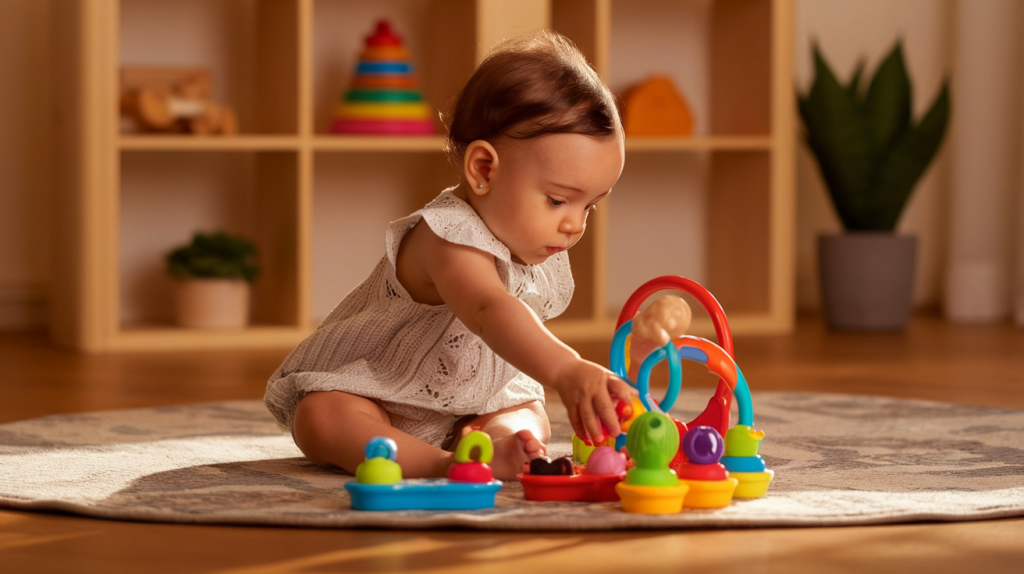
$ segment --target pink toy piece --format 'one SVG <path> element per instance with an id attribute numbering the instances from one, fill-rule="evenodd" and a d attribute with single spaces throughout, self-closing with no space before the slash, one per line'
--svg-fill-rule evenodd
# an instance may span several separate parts
<path id="1" fill-rule="evenodd" d="M 493 480 L 493 474 L 489 465 L 481 462 L 469 462 L 465 463 L 455 463 L 448 467 L 447 478 L 453 482 L 478 483 L 486 483 Z"/>
<path id="2" fill-rule="evenodd" d="M 337 119 L 332 122 L 330 133 L 341 134 L 387 135 L 431 135 L 435 133 L 433 122 L 429 120 L 405 120 L 383 119 L 378 120 L 368 119 Z"/>
<path id="3" fill-rule="evenodd" d="M 616 451 L 612 447 L 602 446 L 595 449 L 588 458 L 585 473 L 598 475 L 605 474 L 620 474 L 626 471 L 626 459 L 624 454 Z"/>

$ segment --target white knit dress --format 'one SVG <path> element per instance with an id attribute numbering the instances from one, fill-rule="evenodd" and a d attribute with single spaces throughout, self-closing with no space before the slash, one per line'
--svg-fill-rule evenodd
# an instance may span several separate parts
<path id="1" fill-rule="evenodd" d="M 509 249 L 493 235 L 471 206 L 446 190 L 421 210 L 389 224 L 386 235 L 386 254 L 367 279 L 347 295 L 312 335 L 301 342 L 269 380 L 264 401 L 275 419 L 290 430 L 296 407 L 307 392 L 337 390 L 373 399 L 388 412 L 393 426 L 438 447 L 461 416 L 484 414 L 545 398 L 542 386 L 500 358 L 477 336 L 469 331 L 446 305 L 428 305 L 415 302 L 396 278 L 396 261 L 402 238 L 422 219 L 436 235 L 452 243 L 474 247 L 494 256 L 498 273 L 507 291 L 525 302 L 543 322 L 557 316 L 568 306 L 574 287 L 567 254 L 563 251 L 534 266 L 512 263 Z"/>

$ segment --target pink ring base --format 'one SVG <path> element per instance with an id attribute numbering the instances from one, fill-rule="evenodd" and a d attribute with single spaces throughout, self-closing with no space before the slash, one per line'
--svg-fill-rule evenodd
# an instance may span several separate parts
<path id="1" fill-rule="evenodd" d="M 433 122 L 429 120 L 401 120 L 383 119 L 379 120 L 363 119 L 359 120 L 351 119 L 337 119 L 332 122 L 330 132 L 337 134 L 391 135 L 431 135 L 435 133 Z"/>

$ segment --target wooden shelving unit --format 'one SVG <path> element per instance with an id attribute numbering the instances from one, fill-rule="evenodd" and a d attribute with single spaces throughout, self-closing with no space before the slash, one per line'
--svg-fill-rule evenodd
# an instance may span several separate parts
<path id="1" fill-rule="evenodd" d="M 539 27 L 551 27 L 572 38 L 607 79 L 616 50 L 631 48 L 617 34 L 619 0 L 392 0 L 372 5 L 354 0 L 80 0 L 58 14 L 58 53 L 65 56 L 56 70 L 68 99 L 60 119 L 67 129 L 59 152 L 67 169 L 62 170 L 56 241 L 60 256 L 54 274 L 53 333 L 55 341 L 88 352 L 293 346 L 315 327 L 311 306 L 315 191 L 324 165 L 349 154 L 353 157 L 429 157 L 430 166 L 413 174 L 422 185 L 400 200 L 415 209 L 453 179 L 435 167 L 441 164 L 443 137 L 336 137 L 325 132 L 330 102 L 347 82 L 333 56 L 360 40 L 377 17 L 398 18 L 417 57 L 426 101 L 443 110 L 465 81 L 486 48 L 499 38 Z M 627 138 L 627 173 L 633 157 L 701 158 L 708 229 L 703 267 L 695 271 L 723 303 L 736 333 L 765 333 L 791 330 L 793 318 L 794 148 L 791 70 L 792 0 L 691 0 L 707 16 L 707 91 L 711 103 L 704 132 L 685 138 Z M 118 68 L 173 52 L 180 35 L 187 41 L 191 28 L 175 28 L 180 19 L 216 37 L 234 38 L 234 45 L 217 53 L 225 99 L 237 105 L 243 134 L 229 137 L 122 135 L 118 131 Z M 235 332 L 182 330 L 169 322 L 166 282 L 156 270 L 174 232 L 179 240 L 193 228 L 214 223 L 255 238 L 262 251 L 263 277 L 253 286 L 253 327 Z M 609 231 L 629 196 L 623 191 L 596 213 L 587 234 L 571 254 L 577 287 L 573 304 L 563 317 L 548 325 L 566 340 L 608 338 L 617 311 L 609 301 Z M 187 208 L 198 203 L 215 215 L 192 216 Z M 649 18 L 657 19 L 664 2 L 650 2 Z M 178 18 L 179 10 L 190 11 L 191 20 Z M 697 323 L 697 331 L 709 331 L 709 323 Z"/>

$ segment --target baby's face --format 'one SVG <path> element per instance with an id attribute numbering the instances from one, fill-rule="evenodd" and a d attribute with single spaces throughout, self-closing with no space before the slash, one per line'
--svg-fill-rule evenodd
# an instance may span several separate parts
<path id="1" fill-rule="evenodd" d="M 623 141 L 618 135 L 600 139 L 577 134 L 552 134 L 521 141 L 505 137 L 494 144 L 500 163 L 490 182 L 491 189 L 474 205 L 493 234 L 509 248 L 516 261 L 527 264 L 540 264 L 549 257 L 574 245 L 583 234 L 588 216 L 596 204 L 608 195 L 621 174 L 624 162 Z"/>

